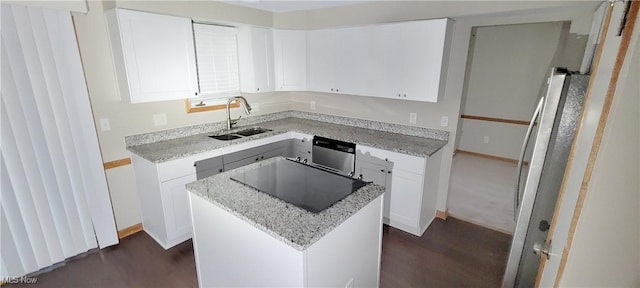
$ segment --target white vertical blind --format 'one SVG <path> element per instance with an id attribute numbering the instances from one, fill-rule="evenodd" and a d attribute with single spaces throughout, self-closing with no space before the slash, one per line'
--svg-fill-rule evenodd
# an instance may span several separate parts
<path id="1" fill-rule="evenodd" d="M 1 76 L 0 127 L 1 131 L 0 152 L 1 201 L 0 206 L 1 276 L 21 276 L 97 247 L 104 247 L 118 243 L 116 229 L 94 125 L 71 17 L 68 12 L 3 4 L 1 8 Z"/>
<path id="2" fill-rule="evenodd" d="M 232 27 L 228 27 L 194 23 L 194 35 L 195 39 L 196 55 L 201 96 L 204 98 L 223 98 L 240 95 L 239 73 L 238 64 L 237 29 Z"/>

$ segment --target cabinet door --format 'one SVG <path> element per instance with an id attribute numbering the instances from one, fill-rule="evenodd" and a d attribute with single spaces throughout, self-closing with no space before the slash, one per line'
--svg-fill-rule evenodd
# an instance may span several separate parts
<path id="1" fill-rule="evenodd" d="M 372 59 L 375 59 L 377 67 L 373 73 L 371 84 L 376 88 L 369 91 L 372 96 L 409 100 L 436 102 L 443 92 L 450 45 L 451 20 L 445 19 L 414 21 L 380 25 L 373 27 L 373 47 Z"/>
<path id="2" fill-rule="evenodd" d="M 308 31 L 308 83 L 311 91 L 359 95 L 366 95 L 368 88 L 373 59 L 371 59 L 372 27 L 361 27 Z"/>
<path id="3" fill-rule="evenodd" d="M 253 48 L 253 55 L 255 74 L 255 92 L 267 92 L 274 91 L 274 78 L 273 47 L 273 35 L 271 29 L 263 28 L 252 28 Z"/>
<path id="4" fill-rule="evenodd" d="M 193 174 L 167 181 L 161 183 L 161 187 L 162 199 L 164 211 L 165 223 L 167 230 L 167 246 L 172 246 L 191 237 L 191 220 L 187 193 L 185 186 L 188 183 L 196 181 L 196 175 Z"/>
<path id="5" fill-rule="evenodd" d="M 286 30 L 274 30 L 274 58 L 276 91 L 303 91 L 307 89 L 307 40 L 306 31 Z"/>
<path id="6" fill-rule="evenodd" d="M 392 98 L 401 99 L 404 81 L 405 70 L 403 65 L 407 58 L 403 51 L 403 46 L 409 44 L 404 31 L 404 26 L 400 23 L 394 23 L 373 27 L 373 33 L 372 58 L 376 63 L 376 69 L 372 69 L 371 76 L 370 90 L 368 91 L 368 95 L 379 97 Z"/>
<path id="7" fill-rule="evenodd" d="M 252 93 L 263 92 L 269 92 L 274 90 L 274 77 L 273 46 L 273 34 L 271 29 L 258 27 L 243 27 L 239 29 L 238 38 L 239 62 L 240 65 L 241 87 L 242 92 Z"/>
<path id="8" fill-rule="evenodd" d="M 392 172 L 394 164 L 391 162 L 366 154 L 358 153 L 356 156 L 356 165 L 355 163 L 356 176 L 360 176 L 365 181 L 374 183 L 386 187 L 383 207 L 383 215 L 386 219 L 390 217 L 390 204 L 393 196 L 392 187 Z"/>
<path id="9" fill-rule="evenodd" d="M 111 22 L 110 29 L 118 29 L 119 33 L 110 30 L 112 37 L 121 39 L 111 39 L 121 44 L 121 53 L 114 51 L 114 58 L 116 66 L 123 65 L 118 71 L 119 82 L 121 86 L 121 93 L 126 93 L 132 103 L 149 102 L 188 98 L 197 96 L 198 86 L 193 35 L 191 19 L 157 14 L 120 9 L 116 9 L 117 24 Z M 118 49 L 117 45 L 113 48 Z"/>
<path id="10" fill-rule="evenodd" d="M 422 187 L 424 176 L 416 174 L 400 169 L 394 169 L 392 173 L 392 186 L 391 191 L 389 219 L 412 227 L 418 227 L 419 218 L 420 216 Z"/>
<path id="11" fill-rule="evenodd" d="M 412 45 L 403 45 L 402 52 L 407 57 L 403 62 L 403 92 L 403 98 L 407 100 L 412 100 L 433 102 L 437 102 L 440 95 L 445 86 L 443 81 L 446 77 L 447 67 L 444 63 L 448 62 L 448 54 L 450 40 L 447 40 L 448 19 L 437 19 L 439 20 L 419 21 L 405 23 L 403 29 L 407 39 L 410 39 Z"/>
<path id="12" fill-rule="evenodd" d="M 333 30 L 334 48 L 334 64 L 331 73 L 334 77 L 334 92 L 343 94 L 358 95 L 367 95 L 370 82 L 370 75 L 374 59 L 371 58 L 372 41 L 372 29 L 369 25 L 364 27 L 345 28 Z"/>
<path id="13" fill-rule="evenodd" d="M 335 89 L 334 81 L 335 53 L 334 53 L 336 42 L 334 30 L 328 29 L 320 30 L 309 31 L 307 35 L 307 43 L 308 75 L 307 73 L 308 80 L 307 82 L 309 90 L 320 92 L 327 92 L 332 93 Z"/>

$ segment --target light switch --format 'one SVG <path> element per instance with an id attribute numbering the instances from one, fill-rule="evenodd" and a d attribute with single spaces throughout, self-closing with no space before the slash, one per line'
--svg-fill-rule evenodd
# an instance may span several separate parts
<path id="1" fill-rule="evenodd" d="M 260 104 L 258 103 L 253 103 L 252 105 L 251 103 L 251 108 L 252 108 L 251 112 L 258 113 L 260 110 Z"/>
<path id="2" fill-rule="evenodd" d="M 442 116 L 441 119 L 441 127 L 447 127 L 448 125 L 448 116 Z"/>
<path id="3" fill-rule="evenodd" d="M 315 110 L 316 108 L 316 102 L 314 101 L 310 101 L 310 108 L 311 110 Z"/>
<path id="4" fill-rule="evenodd" d="M 160 113 L 162 114 L 154 114 L 153 117 L 154 125 L 157 126 L 163 126 L 167 125 L 167 118 L 165 113 Z"/>
<path id="5" fill-rule="evenodd" d="M 99 120 L 101 131 L 103 132 L 110 131 L 110 123 L 108 118 L 102 118 Z"/>

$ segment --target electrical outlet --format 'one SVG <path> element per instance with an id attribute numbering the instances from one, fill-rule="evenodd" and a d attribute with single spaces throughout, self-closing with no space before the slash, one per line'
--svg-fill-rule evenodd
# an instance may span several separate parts
<path id="1" fill-rule="evenodd" d="M 441 127 L 447 127 L 448 125 L 448 116 L 442 116 L 441 119 L 441 124 L 440 122 Z"/>
<path id="2" fill-rule="evenodd" d="M 109 131 L 110 129 L 110 122 L 108 118 L 102 118 L 98 121 L 100 122 L 100 127 L 102 132 Z"/>
<path id="3" fill-rule="evenodd" d="M 153 117 L 154 125 L 157 126 L 163 126 L 167 125 L 167 118 L 165 113 L 160 113 L 162 114 L 154 114 Z"/>
<path id="4" fill-rule="evenodd" d="M 410 115 L 409 120 L 410 123 L 415 124 L 417 121 L 417 113 L 413 112 L 412 112 L 408 115 Z"/>
<path id="5" fill-rule="evenodd" d="M 315 110 L 316 108 L 316 102 L 314 101 L 310 101 L 310 108 L 311 110 Z"/>
<path id="6" fill-rule="evenodd" d="M 252 109 L 251 113 L 252 112 L 256 113 L 260 111 L 260 104 L 258 103 L 254 103 L 250 105 Z"/>
<path id="7" fill-rule="evenodd" d="M 483 138 L 483 142 L 484 144 L 488 144 L 490 141 L 490 140 L 489 136 L 484 136 Z"/>
<path id="8" fill-rule="evenodd" d="M 346 283 L 345 288 L 353 288 L 353 283 L 354 279 L 352 278 Z"/>

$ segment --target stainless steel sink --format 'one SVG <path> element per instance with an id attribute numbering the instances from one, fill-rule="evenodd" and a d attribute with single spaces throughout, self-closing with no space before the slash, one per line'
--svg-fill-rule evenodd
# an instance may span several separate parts
<path id="1" fill-rule="evenodd" d="M 259 134 L 271 131 L 273 130 L 259 127 L 254 127 L 252 128 L 251 128 L 239 131 L 234 133 L 235 134 L 243 136 L 250 136 Z"/>
<path id="2" fill-rule="evenodd" d="M 208 137 L 213 138 L 218 140 L 227 141 L 241 138 L 241 136 L 232 134 L 225 134 L 221 135 L 211 135 Z"/>
<path id="3" fill-rule="evenodd" d="M 271 131 L 273 130 L 269 129 L 258 127 L 252 127 L 254 128 L 250 128 L 235 132 L 219 135 L 211 135 L 207 137 L 223 141 L 227 141 L 241 138 L 259 134 Z"/>

